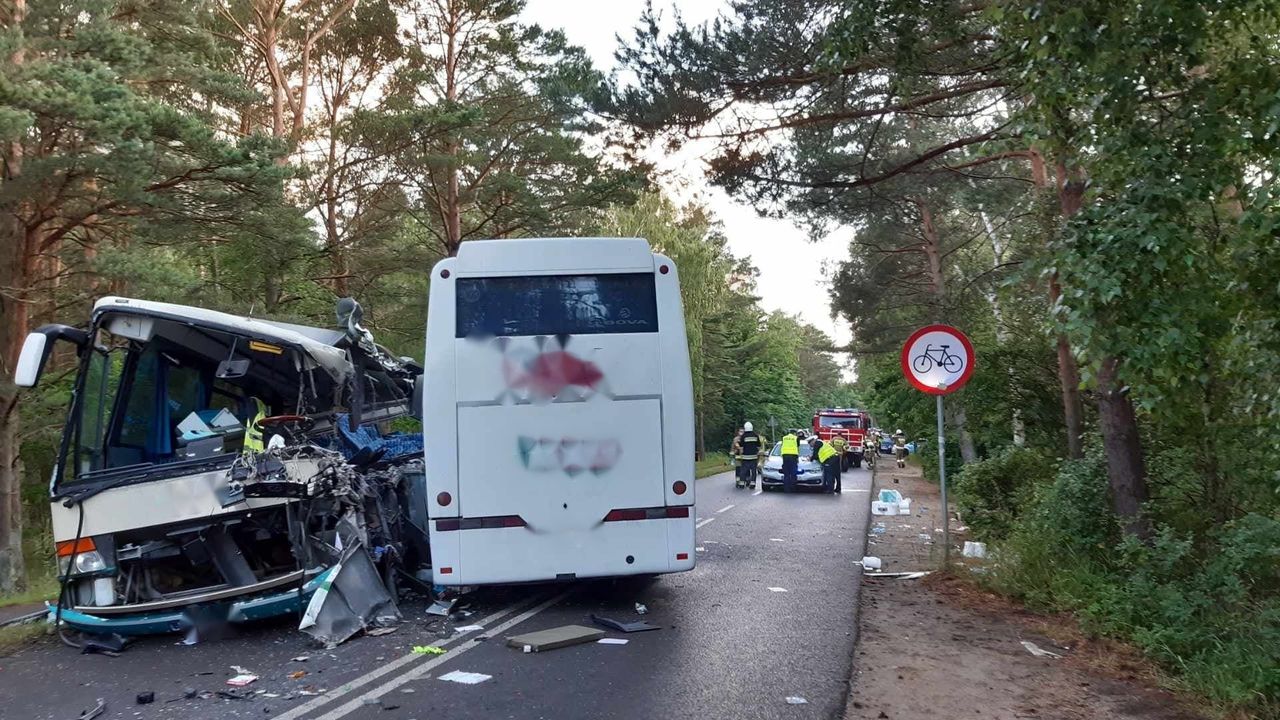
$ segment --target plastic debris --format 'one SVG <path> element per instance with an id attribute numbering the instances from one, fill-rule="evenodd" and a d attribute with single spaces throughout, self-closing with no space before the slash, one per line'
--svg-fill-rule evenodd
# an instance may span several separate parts
<path id="1" fill-rule="evenodd" d="M 879 570 L 882 566 L 882 562 L 880 558 L 872 556 L 864 556 L 860 562 L 864 570 Z"/>
<path id="2" fill-rule="evenodd" d="M 886 532 L 886 528 L 882 526 L 873 527 L 871 531 L 871 535 L 881 535 Z"/>
<path id="3" fill-rule="evenodd" d="M 636 614 L 641 615 L 645 615 L 648 611 L 648 607 L 641 603 L 635 603 L 635 610 Z"/>
<path id="4" fill-rule="evenodd" d="M 786 704 L 793 705 L 799 705 L 808 704 L 808 701 L 804 697 L 796 696 L 789 696 L 785 698 Z"/>
<path id="5" fill-rule="evenodd" d="M 591 614 L 592 621 L 605 627 L 627 633 L 657 630 L 661 629 L 660 627 L 643 621 L 627 622 L 623 622 L 607 617 Z"/>
<path id="6" fill-rule="evenodd" d="M 894 502 L 892 503 L 879 501 L 872 502 L 871 510 L 873 515 L 894 516 L 898 514 L 898 503 Z"/>
<path id="7" fill-rule="evenodd" d="M 466 633 L 476 631 L 481 631 L 485 628 L 481 625 L 476 625 L 468 625 L 455 628 L 454 633 L 459 634 Z"/>
<path id="8" fill-rule="evenodd" d="M 427 610 L 427 615 L 448 616 L 452 611 L 457 602 L 457 598 L 448 600 L 436 600 Z"/>
<path id="9" fill-rule="evenodd" d="M 619 638 L 607 638 L 602 638 L 596 641 L 598 644 L 615 645 L 626 645 L 630 640 Z"/>
<path id="10" fill-rule="evenodd" d="M 966 541 L 964 545 L 962 553 L 964 557 L 975 558 L 985 558 L 987 554 L 985 543 L 980 542 Z"/>
<path id="11" fill-rule="evenodd" d="M 144 691 L 146 692 L 141 692 L 136 695 L 136 703 L 139 705 L 144 705 L 153 703 L 155 699 L 155 695 L 154 691 Z"/>
<path id="12" fill-rule="evenodd" d="M 787 589 L 780 587 L 768 587 L 767 589 L 772 592 L 779 593 L 784 593 L 788 592 Z"/>
<path id="13" fill-rule="evenodd" d="M 393 633 L 397 630 L 397 627 L 383 627 L 373 628 L 366 631 L 366 635 L 374 637 L 386 635 Z"/>
<path id="14" fill-rule="evenodd" d="M 901 492 L 897 490 L 887 489 L 883 489 L 879 492 L 878 499 L 880 502 L 887 503 L 896 504 L 900 503 L 903 499 Z"/>
<path id="15" fill-rule="evenodd" d="M 233 687 L 244 687 L 258 680 L 258 676 L 251 674 L 240 674 L 226 680 L 226 684 Z"/>
<path id="16" fill-rule="evenodd" d="M 298 670 L 288 674 L 288 679 L 299 679 L 307 675 L 307 671 L 303 670 Z"/>
<path id="17" fill-rule="evenodd" d="M 435 646 L 414 646 L 412 649 L 412 653 L 416 654 L 435 655 L 441 655 L 447 653 L 446 649 Z"/>
<path id="18" fill-rule="evenodd" d="M 249 699 L 249 696 L 234 691 L 222 690 L 217 690 L 216 695 L 221 698 L 235 700 L 244 700 Z"/>
<path id="19" fill-rule="evenodd" d="M 781 538 L 770 538 L 771 543 L 772 542 L 785 542 L 785 540 Z"/>
<path id="20" fill-rule="evenodd" d="M 1057 659 L 1063 657 L 1061 654 L 1043 649 L 1034 643 L 1025 640 L 1020 643 L 1029 653 L 1036 657 Z"/>
<path id="21" fill-rule="evenodd" d="M 293 657 L 291 661 L 298 662 L 306 662 L 310 660 L 310 656 L 301 656 Z"/>
<path id="22" fill-rule="evenodd" d="M 489 680 L 492 676 L 480 673 L 470 672 L 456 670 L 439 677 L 440 680 L 464 684 L 473 685 Z"/>

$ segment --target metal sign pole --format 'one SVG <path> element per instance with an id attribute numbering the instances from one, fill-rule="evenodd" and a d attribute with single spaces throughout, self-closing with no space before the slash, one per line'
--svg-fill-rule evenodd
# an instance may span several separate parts
<path id="1" fill-rule="evenodd" d="M 943 565 L 944 569 L 949 567 L 950 544 L 949 539 L 949 509 L 947 495 L 945 460 L 945 446 L 943 409 L 943 395 L 936 395 L 937 417 L 937 432 L 939 467 L 939 473 L 942 509 L 943 551 Z"/>

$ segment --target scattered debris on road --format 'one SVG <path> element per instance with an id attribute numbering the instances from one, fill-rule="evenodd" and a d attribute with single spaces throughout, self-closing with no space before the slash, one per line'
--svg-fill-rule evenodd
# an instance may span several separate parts
<path id="1" fill-rule="evenodd" d="M 376 637 L 390 634 L 395 632 L 398 628 L 394 626 L 388 627 L 377 627 L 366 631 L 366 635 L 373 637 Z"/>
<path id="2" fill-rule="evenodd" d="M 428 607 L 426 611 L 428 615 L 447 616 L 451 613 L 454 607 L 458 602 L 456 598 L 445 600 L 437 600 Z"/>
<path id="3" fill-rule="evenodd" d="M 643 615 L 647 613 L 648 609 L 646 605 L 637 602 L 635 605 L 635 612 L 639 615 Z"/>
<path id="4" fill-rule="evenodd" d="M 661 629 L 661 627 L 643 621 L 627 622 L 623 622 L 607 617 L 591 614 L 592 621 L 604 627 L 628 633 L 648 631 Z"/>
<path id="5" fill-rule="evenodd" d="M 144 705 L 153 703 L 155 699 L 155 695 L 154 691 L 145 691 L 137 694 L 135 700 L 137 705 Z"/>
<path id="6" fill-rule="evenodd" d="M 618 638 L 607 638 L 602 638 L 596 641 L 598 644 L 617 645 L 626 645 L 630 640 Z"/>
<path id="7" fill-rule="evenodd" d="M 473 685 L 489 680 L 493 677 L 486 674 L 456 670 L 439 677 L 440 680 L 464 684 Z"/>
<path id="8" fill-rule="evenodd" d="M 507 645 L 513 648 L 528 648 L 525 652 L 538 652 L 566 647 L 578 644 L 593 642 L 600 639 L 604 636 L 604 631 L 577 625 L 568 625 L 509 637 Z"/>
<path id="9" fill-rule="evenodd" d="M 436 655 L 441 655 L 447 653 L 446 649 L 435 646 L 414 646 L 411 652 L 415 654 Z"/>
<path id="10" fill-rule="evenodd" d="M 784 593 L 788 592 L 786 588 L 778 587 L 768 587 L 767 589 L 771 592 L 780 593 Z"/>
<path id="11" fill-rule="evenodd" d="M 793 705 L 799 705 L 808 704 L 808 701 L 804 697 L 796 696 L 789 696 L 785 698 L 786 704 Z"/>
<path id="12" fill-rule="evenodd" d="M 76 720 L 93 720 L 103 713 L 107 707 L 104 699 L 98 699 L 96 707 L 90 710 L 82 711 Z"/>
<path id="13" fill-rule="evenodd" d="M 233 687 L 244 687 L 254 682 L 258 679 L 258 675 L 248 674 L 240 674 L 226 680 L 226 684 Z"/>
<path id="14" fill-rule="evenodd" d="M 859 564 L 863 567 L 864 570 L 879 570 L 882 566 L 882 562 L 879 557 L 871 556 L 864 556 Z"/>
<path id="15" fill-rule="evenodd" d="M 987 554 L 985 543 L 970 541 L 965 541 L 962 553 L 964 557 L 973 558 L 985 558 Z"/>

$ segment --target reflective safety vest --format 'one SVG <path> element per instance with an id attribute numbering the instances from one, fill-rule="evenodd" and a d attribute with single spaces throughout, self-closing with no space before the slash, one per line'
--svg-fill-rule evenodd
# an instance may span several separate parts
<path id="1" fill-rule="evenodd" d="M 788 455 L 799 456 L 798 438 L 795 434 L 789 433 L 783 436 L 781 443 L 781 454 L 784 456 Z"/>
<path id="2" fill-rule="evenodd" d="M 243 453 L 262 453 L 265 448 L 262 431 L 256 423 L 267 416 L 267 406 L 259 399 L 254 397 L 250 399 L 255 403 L 255 413 L 246 426 L 244 437 L 243 448 Z"/>
<path id="3" fill-rule="evenodd" d="M 843 453 L 846 446 L 846 442 L 844 436 L 836 436 L 832 438 L 831 443 L 837 453 Z"/>
<path id="4" fill-rule="evenodd" d="M 818 449 L 818 462 L 824 464 L 830 459 L 836 456 L 836 452 L 831 443 L 823 443 Z"/>
<path id="5" fill-rule="evenodd" d="M 759 452 L 762 441 L 761 438 L 755 431 L 747 431 L 741 436 L 740 441 L 737 459 L 744 460 L 753 460 L 758 459 Z"/>

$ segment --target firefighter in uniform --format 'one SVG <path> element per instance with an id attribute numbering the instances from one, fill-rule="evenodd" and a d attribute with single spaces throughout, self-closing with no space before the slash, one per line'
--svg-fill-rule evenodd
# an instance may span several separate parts
<path id="1" fill-rule="evenodd" d="M 878 434 L 868 429 L 865 434 L 863 440 L 863 451 L 864 459 L 870 468 L 874 466 L 879 450 L 879 438 Z"/>
<path id="2" fill-rule="evenodd" d="M 906 438 L 901 429 L 898 429 L 893 438 L 893 445 L 898 468 L 905 468 L 905 460 L 907 456 Z"/>
<path id="3" fill-rule="evenodd" d="M 754 431 L 752 423 L 746 422 L 743 426 L 743 431 L 738 441 L 738 452 L 737 457 L 739 468 L 737 487 L 755 489 L 760 450 L 763 443 L 762 437 Z"/>

